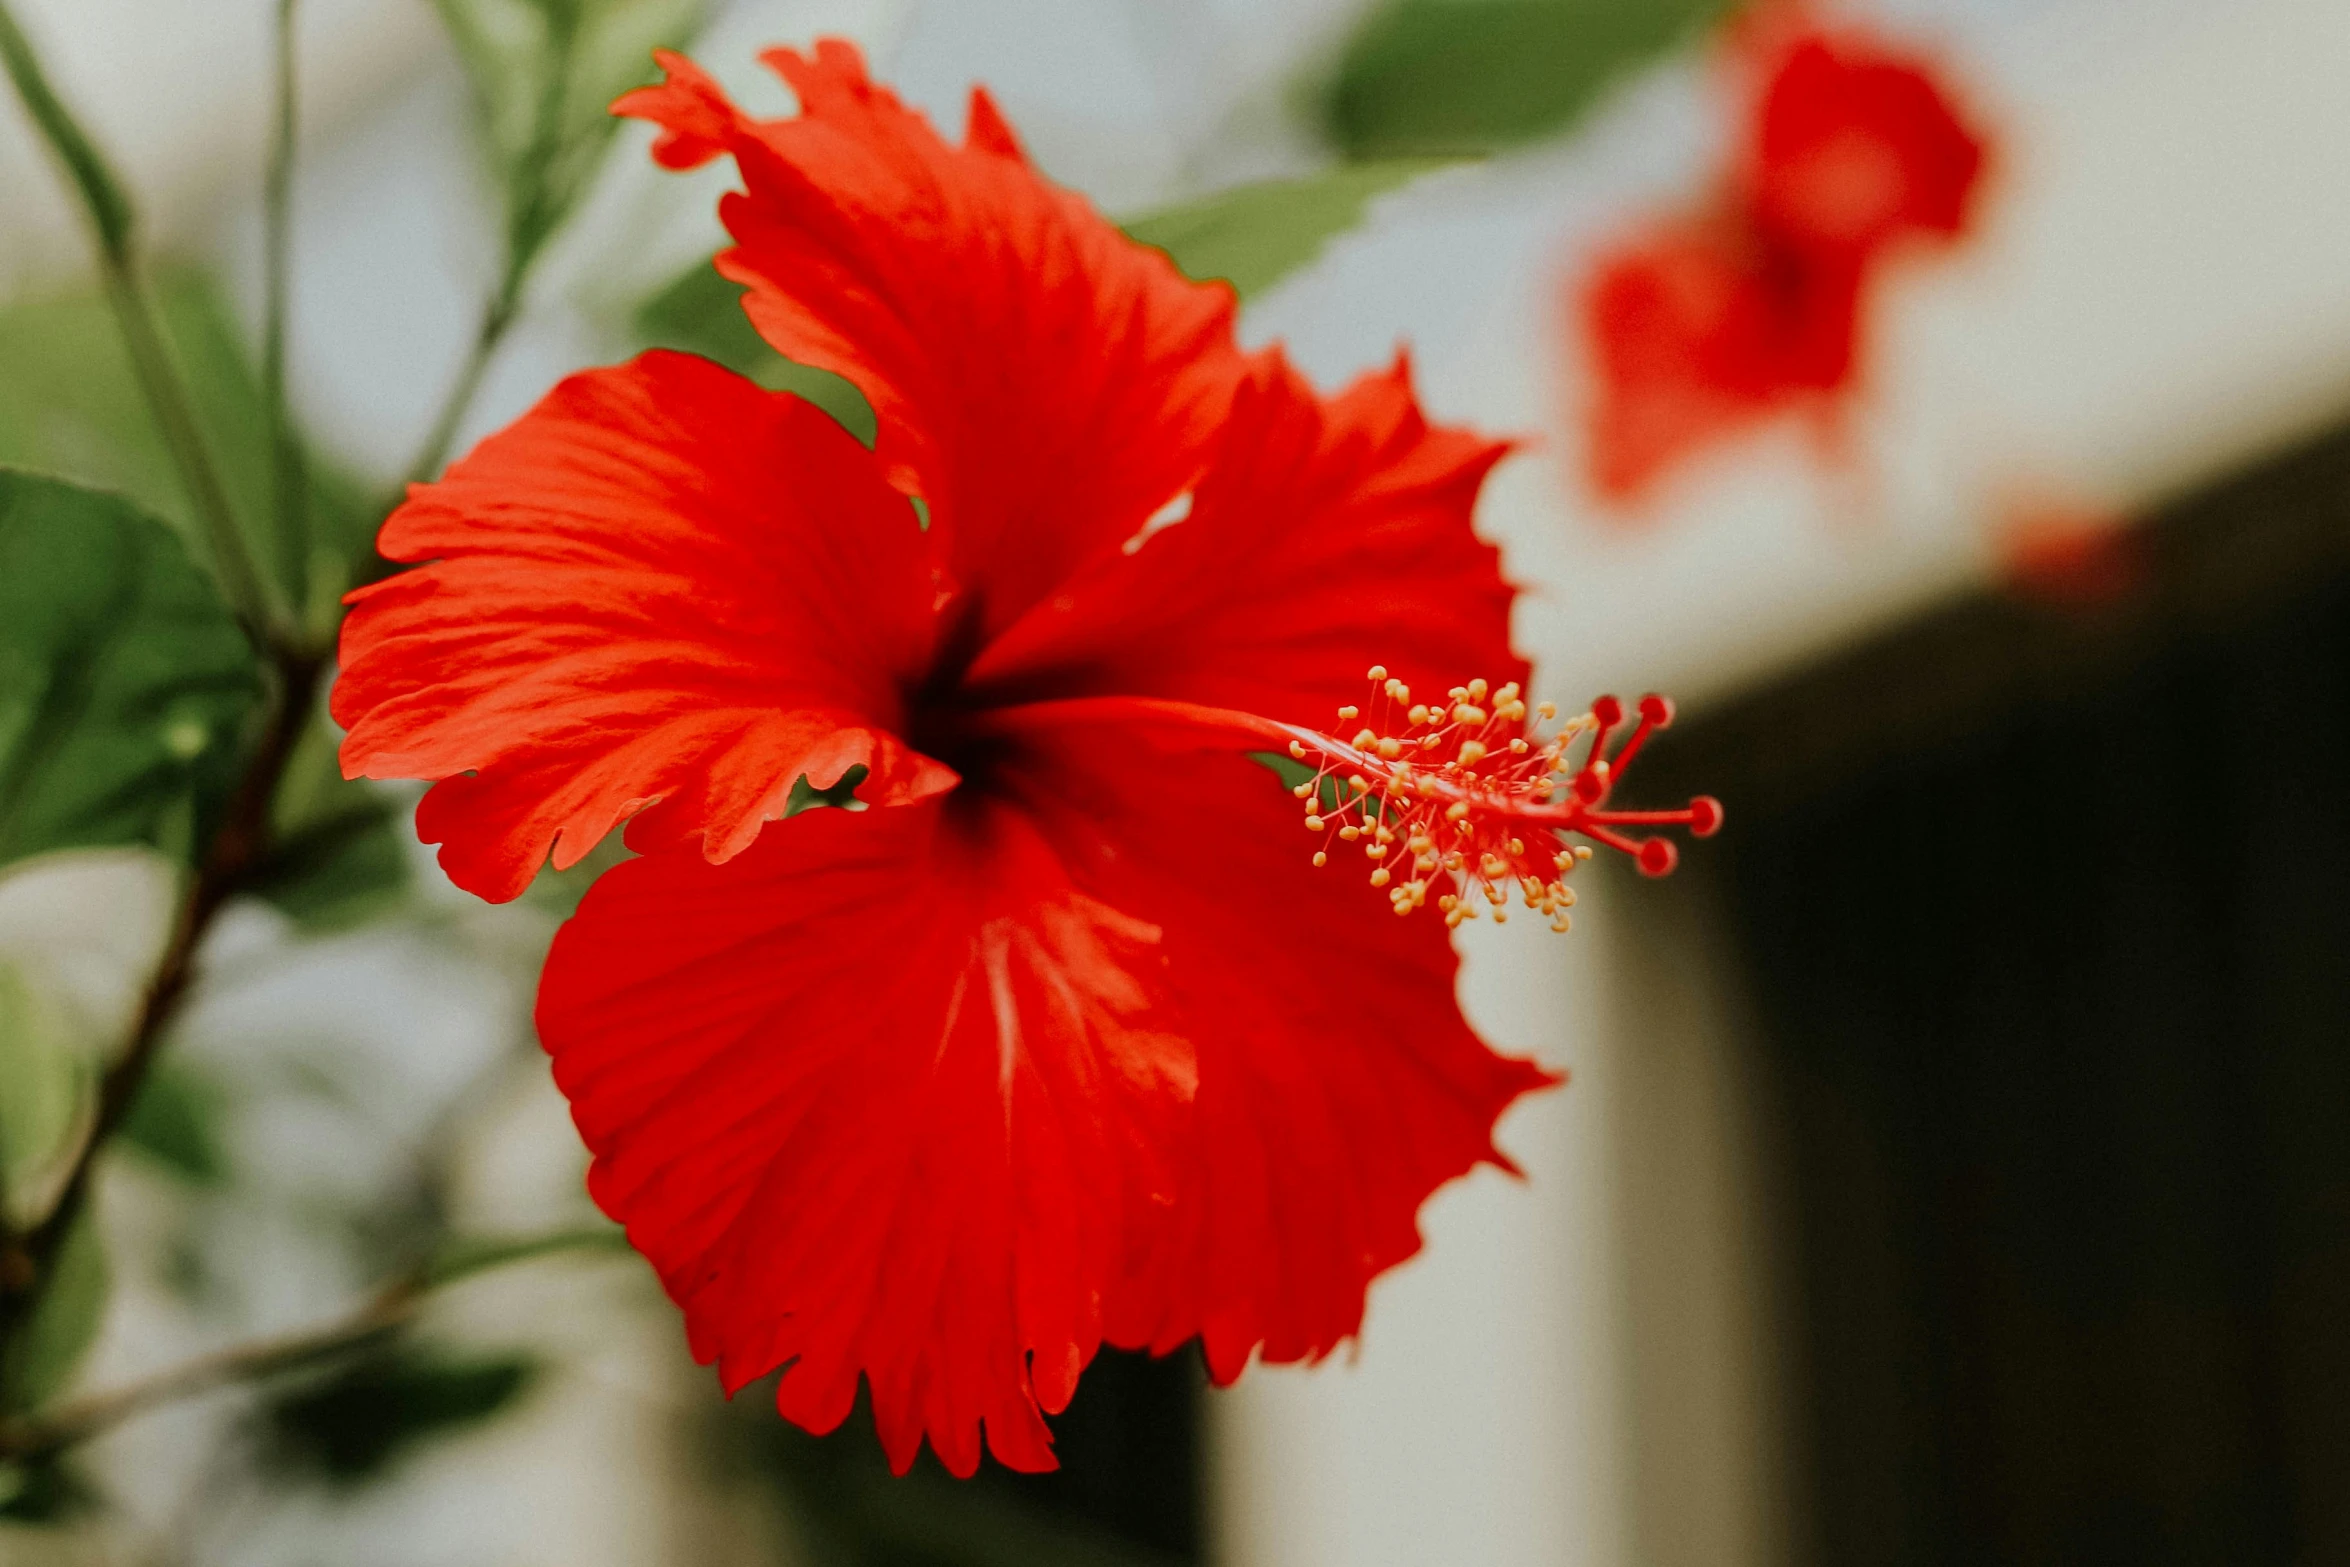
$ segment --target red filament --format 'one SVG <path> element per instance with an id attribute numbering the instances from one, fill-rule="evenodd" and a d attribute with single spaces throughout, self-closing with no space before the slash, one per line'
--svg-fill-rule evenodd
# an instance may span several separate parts
<path id="1" fill-rule="evenodd" d="M 1417 700 L 1408 685 L 1374 665 L 1367 706 L 1339 708 L 1340 728 L 1352 738 L 1298 730 L 1289 747 L 1292 758 L 1317 762 L 1316 775 L 1292 790 L 1305 806 L 1307 827 L 1325 837 L 1314 862 L 1325 865 L 1331 853 L 1358 846 L 1398 914 L 1407 914 L 1433 900 L 1453 927 L 1489 908 L 1496 922 L 1505 921 L 1511 893 L 1563 933 L 1575 896 L 1566 879 L 1594 851 L 1566 841 L 1567 834 L 1628 854 L 1643 873 L 1660 877 L 1676 867 L 1679 851 L 1670 839 L 1639 830 L 1679 826 L 1702 838 L 1718 830 L 1724 817 L 1718 801 L 1703 795 L 1674 810 L 1610 809 L 1614 790 L 1651 735 L 1672 723 L 1674 705 L 1661 695 L 1644 696 L 1629 719 L 1619 699 L 1605 695 L 1545 738 L 1540 729 L 1557 718 L 1551 703 L 1529 708 L 1515 682 L 1493 689 L 1481 678 L 1451 689 L 1437 703 Z"/>

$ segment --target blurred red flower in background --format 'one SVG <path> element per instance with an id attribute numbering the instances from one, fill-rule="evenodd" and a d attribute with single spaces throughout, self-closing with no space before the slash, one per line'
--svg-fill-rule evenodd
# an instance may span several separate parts
<path id="1" fill-rule="evenodd" d="M 1551 1075 L 1488 1050 L 1461 1019 L 1447 929 L 1356 879 L 1316 874 L 1299 842 L 1295 801 L 1247 750 L 1267 722 L 1309 726 L 1356 692 L 1373 657 L 1430 685 L 1472 671 L 1522 681 L 1506 632 L 1512 594 L 1469 512 L 1503 445 L 1425 423 L 1401 366 L 1323 400 L 1273 352 L 1238 352 L 1228 289 L 1196 284 L 1033 171 L 983 93 L 957 147 L 870 80 L 849 45 L 766 57 L 800 97 L 797 117 L 754 122 L 688 61 L 617 107 L 663 127 L 655 156 L 675 168 L 732 155 L 745 185 L 720 208 L 736 244 L 719 263 L 776 349 L 854 381 L 879 416 L 871 451 L 809 403 L 668 352 L 572 377 L 390 518 L 380 548 L 415 568 L 353 595 L 335 701 L 350 773 L 435 779 L 417 821 L 458 885 L 504 899 L 626 822 L 636 858 L 603 875 L 557 940 L 541 983 L 539 1028 L 593 1159 L 589 1189 L 654 1265 L 729 1391 L 782 1367 L 778 1407 L 812 1430 L 839 1424 L 865 1378 L 891 1462 L 905 1469 L 926 1437 L 950 1470 L 971 1473 L 984 1445 L 1014 1468 L 1052 1467 L 1048 1428 L 1102 1341 L 1166 1351 L 1197 1338 L 1220 1382 L 1249 1361 L 1318 1358 L 1357 1328 L 1369 1279 L 1417 1250 L 1420 1202 L 1482 1159 L 1500 1110 Z M 855 807 L 790 812 L 798 781 L 856 788 Z"/>
<path id="2" fill-rule="evenodd" d="M 1991 537 L 1999 580 L 2012 596 L 2048 607 L 2080 611 L 2100 609 L 2127 600 L 2148 586 L 2152 572 L 2143 535 L 2119 510 L 2042 489 L 2024 488 L 2005 496 Z"/>
<path id="3" fill-rule="evenodd" d="M 1732 30 L 1734 56 L 1755 86 L 1733 170 L 1707 210 L 1662 224 L 1605 255 L 1572 285 L 1572 305 L 1589 350 L 1595 388 L 1588 413 L 1588 464 L 1592 485 L 1611 501 L 1636 501 L 1673 467 L 1699 450 L 1779 413 L 1809 410 L 1830 423 L 1856 382 L 1864 310 L 1886 260 L 1910 243 L 1949 243 L 1967 232 L 1986 150 L 1926 60 L 1893 51 L 1862 30 L 1816 28 L 1799 9 L 1767 7 Z"/>

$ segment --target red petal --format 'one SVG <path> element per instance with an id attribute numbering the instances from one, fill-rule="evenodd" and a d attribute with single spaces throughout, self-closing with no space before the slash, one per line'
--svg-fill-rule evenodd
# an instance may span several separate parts
<path id="1" fill-rule="evenodd" d="M 1396 918 L 1361 877 L 1309 866 L 1292 801 L 1268 771 L 1228 754 L 1168 753 L 1134 727 L 1019 735 L 993 801 L 968 790 L 912 811 L 811 814 L 769 834 L 727 867 L 659 853 L 608 872 L 558 938 L 542 984 L 538 1025 L 595 1161 L 590 1190 L 653 1262 L 730 1389 L 783 1364 L 778 1406 L 812 1430 L 836 1426 L 866 1376 L 885 1444 L 902 1470 L 925 1435 L 952 1471 L 969 1473 L 981 1440 L 1014 1467 L 1050 1466 L 1043 1413 L 1062 1406 L 1101 1338 L 1165 1351 L 1200 1336 L 1215 1376 L 1228 1381 L 1258 1349 L 1277 1361 L 1321 1356 L 1358 1327 L 1368 1280 L 1418 1249 L 1417 1209 L 1434 1188 L 1486 1158 L 1499 1111 L 1549 1075 L 1487 1051 L 1462 1022 L 1452 994 L 1457 961 L 1437 920 Z"/>
<path id="2" fill-rule="evenodd" d="M 1591 356 L 1594 385 L 1588 441 L 1592 481 L 1602 494 L 1621 499 L 1638 496 L 1671 467 L 1768 416 L 1850 390 L 1856 365 L 1860 271 L 1832 258 L 1771 245 L 1734 224 L 1716 221 L 1667 227 L 1602 258 L 1575 301 Z"/>
<path id="3" fill-rule="evenodd" d="M 747 187 L 720 207 L 737 246 L 720 257 L 720 270 L 751 287 L 745 307 L 762 334 L 786 357 L 843 374 L 863 391 L 878 413 L 878 451 L 894 485 L 926 500 L 957 582 L 974 595 L 977 639 L 989 638 L 1101 548 L 1125 537 L 1197 474 L 1240 370 L 1228 288 L 1186 282 L 1162 253 L 1129 240 L 1078 196 L 1048 184 L 1018 156 L 1017 142 L 985 95 L 975 97 L 966 144 L 955 148 L 868 76 L 854 46 L 828 39 L 810 57 L 782 49 L 764 57 L 799 94 L 799 117 L 761 123 L 742 115 L 698 69 L 665 54 L 669 82 L 624 97 L 615 110 L 661 123 L 663 161 L 684 164 L 731 152 Z"/>
<path id="4" fill-rule="evenodd" d="M 1859 259 L 1902 234 L 1953 237 L 1964 230 L 1985 160 L 1984 141 L 1964 122 L 1927 61 L 1894 53 L 1863 32 L 1849 31 L 1796 38 L 1778 62 L 1758 104 L 1747 178 L 1757 222 L 1784 242 Z"/>
<path id="5" fill-rule="evenodd" d="M 1405 681 L 1437 692 L 1481 674 L 1495 684 L 1526 677 L 1506 638 L 1512 589 L 1500 576 L 1497 551 L 1477 538 L 1470 522 L 1480 485 L 1509 446 L 1425 422 L 1402 361 L 1326 403 L 1271 351 L 1258 357 L 1236 399 L 1227 433 L 1195 489 L 1188 515 L 1106 551 L 979 656 L 968 677 L 975 688 L 1024 699 L 1110 693 L 1165 696 L 1327 727 L 1334 706 L 1363 699 L 1366 668 L 1380 662 Z"/>
<path id="6" fill-rule="evenodd" d="M 818 1432 L 840 1423 L 864 1373 L 890 1460 L 903 1472 L 925 1434 L 950 1471 L 971 1473 L 981 1439 L 1012 1468 L 1053 1467 L 1042 1410 L 1062 1408 L 1100 1341 L 1100 1297 L 1147 1212 L 1168 1199 L 1168 1161 L 1188 1118 L 1196 1071 L 1189 1043 L 1165 1031 L 1160 932 L 1073 889 L 1053 851 L 1019 813 L 966 792 L 910 811 L 810 812 L 719 869 L 673 853 L 648 856 L 609 871 L 558 937 L 541 985 L 539 1028 L 595 1161 L 590 1190 L 653 1262 L 685 1312 L 695 1349 L 733 1389 L 783 1364 L 781 1411 Z"/>
<path id="7" fill-rule="evenodd" d="M 1064 727 L 1028 735 L 1022 800 L 1055 837 L 1085 892 L 1158 926 L 1164 933 L 1167 1006 L 1197 1050 L 1199 1087 L 1177 1195 L 1140 1259 L 1107 1300 L 1105 1337 L 1163 1353 L 1199 1336 L 1215 1379 L 1230 1382 L 1256 1352 L 1273 1362 L 1319 1359 L 1359 1329 L 1369 1280 L 1419 1250 L 1418 1209 L 1436 1188 L 1484 1160 L 1508 1166 L 1490 1142 L 1495 1119 L 1520 1095 L 1558 1080 L 1531 1062 L 1495 1055 L 1466 1026 L 1454 997 L 1458 960 L 1439 919 L 1398 916 L 1368 881 L 1369 861 L 1315 869 L 1293 799 L 1269 770 L 1235 756 L 1165 749 L 1154 736 L 1112 725 L 1088 733 Z"/>
<path id="8" fill-rule="evenodd" d="M 815 408 L 686 355 L 652 354 L 626 366 L 576 375 L 393 513 L 379 541 L 390 559 L 430 562 L 353 594 L 333 703 L 348 775 L 441 779 L 419 810 L 419 829 L 458 884 L 494 900 L 516 896 L 552 850 L 558 867 L 576 862 L 618 821 L 661 799 L 672 837 L 699 839 L 712 860 L 737 854 L 782 806 L 800 774 L 825 787 L 859 763 L 871 770 L 862 795 L 879 804 L 908 802 L 953 786 L 954 773 L 899 741 L 901 690 L 926 665 L 932 589 L 916 517 L 880 479 L 870 454 Z"/>

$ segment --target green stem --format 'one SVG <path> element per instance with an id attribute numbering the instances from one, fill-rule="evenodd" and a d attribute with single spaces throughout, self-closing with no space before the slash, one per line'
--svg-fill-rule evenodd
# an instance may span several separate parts
<path id="1" fill-rule="evenodd" d="M 0 1422 L 0 1461 L 25 1461 L 55 1454 L 147 1412 L 226 1385 L 253 1382 L 331 1360 L 371 1346 L 405 1327 L 433 1291 L 484 1271 L 570 1250 L 625 1251 L 619 1231 L 604 1226 L 509 1239 L 451 1242 L 433 1262 L 393 1279 L 345 1317 L 315 1328 L 264 1338 L 195 1358 L 147 1378 L 75 1399 L 36 1415 Z"/>
<path id="2" fill-rule="evenodd" d="M 298 738 L 314 707 L 322 666 L 318 659 L 280 654 L 280 685 L 271 719 L 196 873 L 190 878 L 161 957 L 149 981 L 126 1047 L 101 1078 L 96 1113 L 49 1213 L 0 1249 L 0 1354 L 35 1315 L 56 1274 L 56 1260 L 87 1202 L 99 1155 L 127 1117 L 194 977 L 194 958 L 213 919 L 268 854 L 270 806 Z"/>
<path id="3" fill-rule="evenodd" d="M 271 628 L 270 603 L 253 565 L 139 274 L 135 252 L 135 213 L 105 160 L 54 91 L 31 44 L 4 1 L 0 0 L 0 57 L 29 115 L 70 179 L 97 242 L 104 282 L 138 381 L 208 539 L 225 594 L 256 635 L 266 636 Z"/>
<path id="4" fill-rule="evenodd" d="M 520 180 L 508 209 L 504 264 L 499 285 L 487 304 L 466 359 L 392 504 L 404 499 L 407 486 L 437 478 L 497 349 L 518 316 L 525 286 L 564 203 L 548 183 L 548 171 L 555 165 L 562 137 L 562 114 L 577 56 L 579 19 L 574 8 L 549 7 L 550 67 L 542 89 L 528 149 L 514 167 Z"/>
<path id="5" fill-rule="evenodd" d="M 265 185 L 264 239 L 266 295 L 262 374 L 264 399 L 273 461 L 274 494 L 273 517 L 280 580 L 299 613 L 306 599 L 307 479 L 303 453 L 291 423 L 287 403 L 285 369 L 291 286 L 290 247 L 292 185 L 297 151 L 298 113 L 295 17 L 299 0 L 279 0 L 276 13 L 276 116 Z"/>
<path id="6" fill-rule="evenodd" d="M 499 289 L 486 306 L 466 359 L 392 502 L 393 507 L 404 499 L 409 486 L 437 478 L 497 349 L 516 318 L 524 270 L 510 265 Z"/>

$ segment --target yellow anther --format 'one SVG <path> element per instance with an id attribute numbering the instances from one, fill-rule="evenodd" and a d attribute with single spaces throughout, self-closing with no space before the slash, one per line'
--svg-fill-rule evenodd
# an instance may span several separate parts
<path id="1" fill-rule="evenodd" d="M 1314 785 L 1310 782 L 1295 785 L 1290 791 L 1295 798 L 1303 800 L 1311 796 L 1314 792 Z"/>
<path id="2" fill-rule="evenodd" d="M 1416 854 L 1425 854 L 1434 848 L 1434 840 L 1424 834 L 1416 834 L 1407 841 L 1407 847 Z"/>
<path id="3" fill-rule="evenodd" d="M 1570 932 L 1571 928 L 1571 917 L 1562 914 L 1551 923 L 1550 928 L 1553 932 L 1563 934 Z"/>
<path id="4" fill-rule="evenodd" d="M 1367 748 L 1378 742 L 1379 738 L 1374 730 L 1364 728 L 1355 735 L 1351 743 L 1358 750 Z"/>
<path id="5" fill-rule="evenodd" d="M 1382 665 L 1375 664 L 1369 668 L 1366 679 L 1375 682 L 1385 681 L 1388 677 L 1387 669 Z"/>
<path id="6" fill-rule="evenodd" d="M 1304 825 L 1308 831 L 1320 831 L 1324 829 L 1325 823 L 1321 815 L 1309 813 L 1304 820 Z"/>
<path id="7" fill-rule="evenodd" d="M 1374 860 L 1384 859 L 1389 849 L 1383 844 L 1375 842 L 1366 846 L 1365 852 L 1367 856 Z"/>
<path id="8" fill-rule="evenodd" d="M 1556 719 L 1557 710 L 1554 702 L 1544 701 L 1537 704 L 1535 711 L 1540 719 L 1546 722 Z"/>
<path id="9" fill-rule="evenodd" d="M 1456 801 L 1446 811 L 1446 820 L 1457 821 L 1466 819 L 1471 813 L 1471 807 L 1467 801 Z"/>
<path id="10" fill-rule="evenodd" d="M 1289 753 L 1293 759 L 1302 760 L 1308 755 L 1305 748 L 1301 741 L 1291 740 L 1289 747 Z"/>
<path id="11" fill-rule="evenodd" d="M 1347 786 L 1351 793 L 1358 795 L 1368 793 L 1370 786 L 1368 780 L 1360 774 L 1351 776 L 1347 782 Z"/>
<path id="12" fill-rule="evenodd" d="M 1468 682 L 1466 689 L 1467 693 L 1471 700 L 1481 702 L 1485 700 L 1489 692 L 1489 684 L 1482 678 L 1475 678 Z"/>
<path id="13" fill-rule="evenodd" d="M 1496 906 L 1492 911 L 1492 918 L 1497 925 L 1506 924 L 1508 917 L 1506 909 Z"/>
<path id="14" fill-rule="evenodd" d="M 1450 912 L 1460 900 L 1454 894 L 1442 894 L 1437 901 L 1440 910 Z"/>
<path id="15" fill-rule="evenodd" d="M 1512 755 L 1525 755 L 1530 749 L 1529 742 L 1523 738 L 1517 738 L 1510 742 L 1509 749 Z"/>
<path id="16" fill-rule="evenodd" d="M 1362 831 L 1358 826 L 1348 825 L 1340 828 L 1337 835 L 1344 841 L 1352 842 L 1362 837 Z"/>
<path id="17" fill-rule="evenodd" d="M 1395 833 L 1383 823 L 1377 825 L 1375 829 L 1377 841 L 1383 844 L 1392 844 L 1395 840 Z"/>
<path id="18" fill-rule="evenodd" d="M 1465 725 L 1481 725 L 1487 721 L 1488 716 L 1484 709 L 1469 702 L 1462 702 L 1453 709 L 1453 718 L 1458 722 Z"/>
<path id="19" fill-rule="evenodd" d="M 1359 716 L 1360 709 L 1353 705 L 1340 706 L 1336 713 L 1341 722 L 1353 720 Z"/>
<path id="20" fill-rule="evenodd" d="M 1402 746 L 1400 741 L 1392 737 L 1378 739 L 1376 748 L 1379 755 L 1384 759 L 1393 761 L 1401 755 Z"/>
<path id="21" fill-rule="evenodd" d="M 1459 750 L 1457 760 L 1463 766 L 1473 766 L 1488 754 L 1488 748 L 1480 742 L 1472 740 L 1463 743 Z"/>
<path id="22" fill-rule="evenodd" d="M 1468 689 L 1464 686 L 1456 686 L 1448 691 L 1448 698 L 1456 703 L 1468 699 Z"/>
<path id="23" fill-rule="evenodd" d="M 1572 869 L 1576 859 L 1574 852 L 1570 849 L 1562 849 L 1554 858 L 1554 866 L 1563 872 Z"/>
<path id="24" fill-rule="evenodd" d="M 1412 725 L 1417 726 L 1426 722 L 1430 712 L 1429 708 L 1424 704 L 1416 704 L 1411 707 L 1407 716 Z"/>
<path id="25" fill-rule="evenodd" d="M 1370 883 L 1375 887 L 1384 887 L 1391 879 L 1390 872 L 1383 866 L 1371 872 Z"/>
<path id="26" fill-rule="evenodd" d="M 1385 688 L 1386 692 L 1392 700 L 1399 704 L 1409 704 L 1411 695 L 1409 686 L 1400 680 L 1389 680 Z"/>
<path id="27" fill-rule="evenodd" d="M 1593 856 L 1594 851 L 1587 845 L 1578 845 L 1573 850 L 1575 857 L 1578 861 L 1589 861 Z"/>
<path id="28" fill-rule="evenodd" d="M 1508 853 L 1513 856 L 1522 856 L 1525 852 L 1525 847 L 1523 841 L 1513 837 L 1508 844 Z"/>
<path id="29" fill-rule="evenodd" d="M 1328 859 L 1326 851 L 1316 851 L 1312 858 L 1312 864 L 1318 868 L 1326 866 Z"/>
<path id="30" fill-rule="evenodd" d="M 1577 895 L 1574 889 L 1563 886 L 1556 886 L 1557 900 L 1562 906 L 1573 906 L 1577 900 Z"/>
<path id="31" fill-rule="evenodd" d="M 1521 688 L 1518 682 L 1512 681 L 1502 686 L 1495 694 L 1497 701 L 1504 702 L 1512 701 L 1521 694 Z"/>

